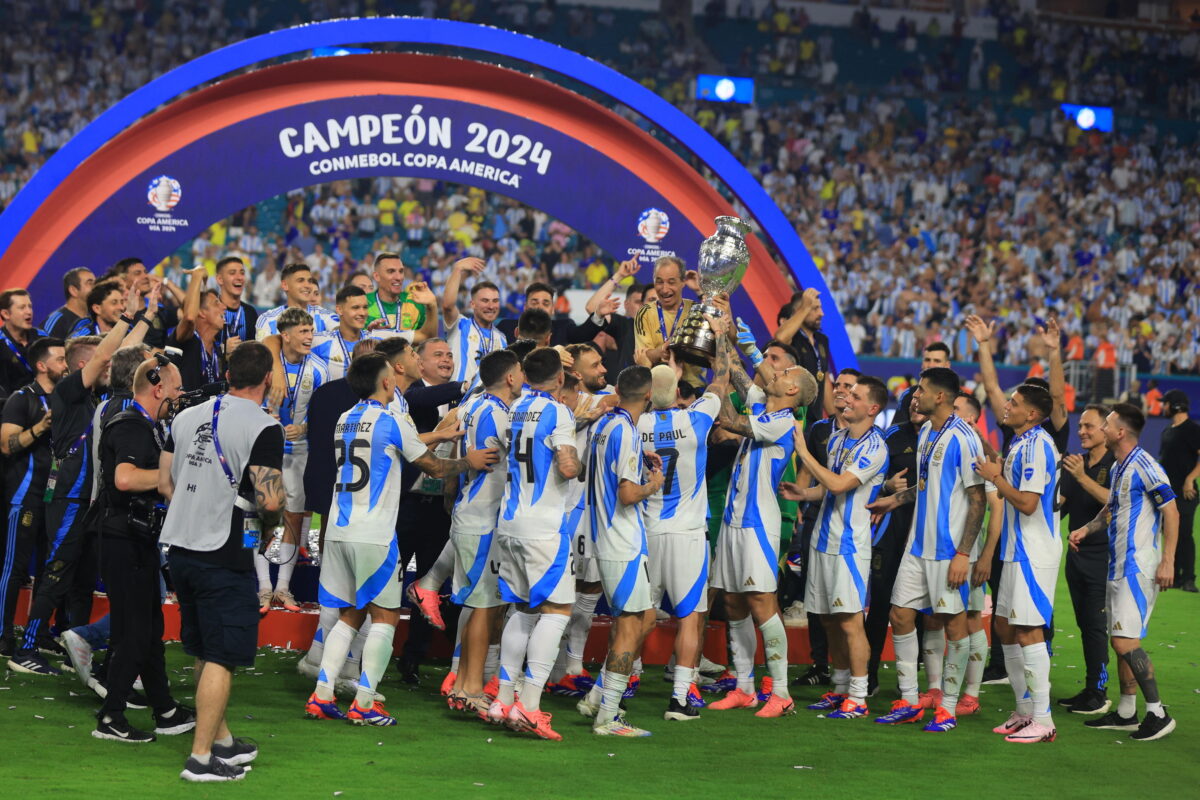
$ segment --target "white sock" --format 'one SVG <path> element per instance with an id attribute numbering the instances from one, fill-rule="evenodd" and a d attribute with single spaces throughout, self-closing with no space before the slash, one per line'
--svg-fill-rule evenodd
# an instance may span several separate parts
<path id="1" fill-rule="evenodd" d="M 865 705 L 868 688 L 868 676 L 865 675 L 861 676 L 851 676 L 849 680 L 849 685 L 848 694 L 851 700 L 860 705 Z"/>
<path id="2" fill-rule="evenodd" d="M 281 546 L 280 550 L 282 561 L 279 565 L 276 583 L 276 591 L 281 591 L 290 590 L 290 580 L 295 568 L 298 557 L 298 549 L 296 545 L 284 542 Z"/>
<path id="3" fill-rule="evenodd" d="M 602 666 L 594 683 L 587 696 L 588 701 L 593 704 L 599 705 L 601 701 L 603 687 L 605 683 L 606 667 Z"/>
<path id="4" fill-rule="evenodd" d="M 497 674 L 499 668 L 500 654 L 500 644 L 489 645 L 485 662 L 483 678 L 485 685 Z"/>
<path id="5" fill-rule="evenodd" d="M 943 679 L 943 707 L 951 716 L 955 716 L 958 702 L 970 652 L 970 642 L 968 637 L 948 641 L 948 654 L 945 661 L 945 669 Z"/>
<path id="6" fill-rule="evenodd" d="M 1137 694 L 1120 694 L 1119 698 L 1117 710 L 1119 716 L 1126 719 L 1136 716 L 1137 698 Z"/>
<path id="7" fill-rule="evenodd" d="M 729 619 L 728 624 L 732 659 L 737 680 L 737 688 L 750 695 L 755 692 L 753 671 L 756 646 L 756 632 L 750 616 L 739 620 Z"/>
<path id="8" fill-rule="evenodd" d="M 915 706 L 919 699 L 917 679 L 917 662 L 920 648 L 915 630 L 905 634 L 893 634 L 893 642 L 896 659 L 896 665 L 898 686 L 902 699 Z"/>
<path id="9" fill-rule="evenodd" d="M 455 559 L 455 549 L 452 542 L 448 541 L 435 562 L 427 573 L 417 580 L 417 584 L 421 589 L 429 591 L 439 591 L 453 572 Z"/>
<path id="10" fill-rule="evenodd" d="M 1160 718 L 1164 716 L 1165 712 L 1161 701 L 1153 703 L 1147 702 L 1146 705 L 1146 711 L 1147 715 L 1152 714 Z"/>
<path id="11" fill-rule="evenodd" d="M 503 705 L 508 706 L 515 702 L 514 691 L 515 679 L 522 674 L 527 648 L 539 615 L 525 612 L 516 612 L 510 618 L 504 628 L 501 640 L 499 683 L 499 699 Z"/>
<path id="12" fill-rule="evenodd" d="M 619 706 L 624 692 L 628 685 L 630 675 L 608 672 L 605 676 L 605 685 L 601 692 L 600 708 L 595 719 L 594 725 L 598 727 L 616 718 L 620 712 Z"/>
<path id="13" fill-rule="evenodd" d="M 633 668 L 631 674 L 631 678 L 635 676 L 640 676 L 643 671 L 643 664 L 640 656 L 634 660 Z"/>
<path id="14" fill-rule="evenodd" d="M 361 669 L 362 655 L 364 651 L 372 624 L 372 616 L 368 613 L 365 617 L 356 637 L 347 656 L 346 664 L 342 672 L 343 676 L 357 682 Z"/>
<path id="15" fill-rule="evenodd" d="M 759 626 L 764 644 L 764 652 L 767 668 L 772 680 L 772 694 L 786 699 L 790 698 L 787 677 L 788 658 L 787 653 L 788 644 L 785 627 L 779 615 L 775 614 Z"/>
<path id="16" fill-rule="evenodd" d="M 847 694 L 849 689 L 850 673 L 849 669 L 842 669 L 834 668 L 832 671 L 832 691 L 836 694 Z"/>
<path id="17" fill-rule="evenodd" d="M 313 640 L 304 659 L 310 664 L 316 666 L 320 665 L 324 650 L 325 641 L 329 633 L 338 620 L 339 616 L 338 609 L 321 605 L 319 611 L 319 622 L 318 627 L 314 634 Z"/>
<path id="18" fill-rule="evenodd" d="M 460 657 L 462 638 L 473 611 L 472 607 L 461 607 L 458 623 L 456 629 L 455 643 L 451 663 L 450 672 L 458 673 Z"/>
<path id="19" fill-rule="evenodd" d="M 322 658 L 315 692 L 320 700 L 327 701 L 335 699 L 334 683 L 346 659 L 347 654 L 357 632 L 351 625 L 339 619 L 326 639 L 325 648 Z"/>
<path id="20" fill-rule="evenodd" d="M 527 649 L 525 677 L 525 685 L 522 692 L 521 701 L 524 708 L 530 711 L 540 710 L 540 700 L 551 669 L 555 660 L 563 633 L 569 621 L 569 615 L 548 613 L 540 613 L 538 617 L 535 627 L 530 637 Z"/>
<path id="21" fill-rule="evenodd" d="M 256 575 L 258 582 L 258 591 L 260 592 L 272 589 L 270 574 L 270 562 L 260 553 L 256 551 L 254 557 L 254 563 Z"/>
<path id="22" fill-rule="evenodd" d="M 1028 716 L 1032 714 L 1032 705 L 1025 674 L 1024 658 L 1021 645 L 1015 643 L 1002 645 L 1006 670 L 1012 687 L 1016 704 L 1016 712 L 1021 715 Z"/>
<path id="23" fill-rule="evenodd" d="M 365 646 L 362 652 L 362 671 L 358 679 L 359 688 L 356 697 L 356 702 L 360 708 L 370 708 L 374 703 L 376 690 L 393 652 L 394 625 L 377 622 L 371 625 Z"/>
<path id="24" fill-rule="evenodd" d="M 969 654 L 965 676 L 965 684 L 963 694 L 978 698 L 979 694 L 988 651 L 989 647 L 985 630 L 981 630 L 970 634 L 969 639 Z"/>
<path id="25" fill-rule="evenodd" d="M 682 705 L 687 705 L 687 697 L 691 684 L 695 681 L 696 669 L 692 667 L 675 666 L 673 682 L 673 691 L 672 695 L 675 700 Z"/>
<path id="26" fill-rule="evenodd" d="M 1044 642 L 1036 643 L 1022 647 L 1026 681 L 1032 704 L 1035 722 L 1053 728 L 1050 700 L 1050 659 L 1049 652 Z"/>
<path id="27" fill-rule="evenodd" d="M 928 690 L 942 689 L 943 669 L 946 646 L 946 638 L 944 628 L 935 630 L 925 630 L 922 649 L 922 657 L 925 667 Z"/>
<path id="28" fill-rule="evenodd" d="M 582 673 L 585 647 L 591 628 L 596 606 L 601 594 L 597 593 L 592 594 L 578 593 L 575 601 L 567 630 L 566 661 L 566 674 L 576 675 Z"/>

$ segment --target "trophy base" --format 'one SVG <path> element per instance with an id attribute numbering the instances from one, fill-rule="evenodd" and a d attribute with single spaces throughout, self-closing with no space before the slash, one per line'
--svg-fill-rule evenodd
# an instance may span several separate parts
<path id="1" fill-rule="evenodd" d="M 704 368 L 709 368 L 715 355 L 715 346 L 712 353 L 701 345 L 689 343 L 671 343 L 669 348 L 677 360 L 696 366 Z M 709 344 L 716 344 L 710 340 Z"/>

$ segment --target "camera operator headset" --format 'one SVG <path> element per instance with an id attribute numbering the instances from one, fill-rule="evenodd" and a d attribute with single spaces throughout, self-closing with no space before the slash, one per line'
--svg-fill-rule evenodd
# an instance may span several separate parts
<path id="1" fill-rule="evenodd" d="M 180 734 L 194 726 L 194 717 L 175 702 L 170 693 L 165 668 L 163 642 L 163 620 L 159 582 L 160 553 L 157 545 L 162 516 L 162 498 L 158 492 L 160 455 L 164 444 L 160 423 L 179 394 L 182 380 L 179 371 L 165 355 L 157 354 L 139 365 L 133 377 L 133 395 L 127 407 L 104 424 L 100 448 L 100 492 L 96 500 L 96 526 L 99 531 L 100 569 L 110 600 L 111 630 L 106 699 L 98 716 L 95 737 L 128 741 L 147 741 L 154 735 L 131 728 L 123 713 L 135 679 L 140 675 L 156 721 L 156 733 Z"/>

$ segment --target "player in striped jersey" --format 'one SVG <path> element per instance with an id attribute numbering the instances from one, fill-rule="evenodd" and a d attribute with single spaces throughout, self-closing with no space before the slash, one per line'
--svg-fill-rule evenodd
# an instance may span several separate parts
<path id="1" fill-rule="evenodd" d="M 995 486 L 1004 503 L 1000 550 L 1003 567 L 995 608 L 996 631 L 1003 643 L 1006 668 L 1016 699 L 1016 710 L 1008 721 L 994 730 L 1006 734 L 1006 741 L 1017 743 L 1052 742 L 1055 738 L 1050 702 L 1050 657 L 1043 629 L 1051 624 L 1055 589 L 1062 555 L 1058 513 L 1056 509 L 1058 458 L 1056 446 L 1041 424 L 1049 417 L 1053 404 L 1049 392 L 1038 386 L 1022 383 L 1006 401 L 1002 422 L 1014 429 L 1015 437 L 1002 467 L 997 455 L 977 463 L 977 472 Z"/>
<path id="2" fill-rule="evenodd" d="M 918 642 L 915 628 L 917 612 L 941 617 L 952 647 L 943 674 L 944 699 L 925 731 L 942 732 L 955 728 L 957 702 L 969 652 L 969 636 L 966 622 L 972 550 L 981 530 L 986 504 L 984 481 L 974 468 L 982 452 L 978 437 L 972 428 L 954 413 L 954 402 L 961 389 L 958 376 L 948 368 L 924 369 L 913 397 L 914 410 L 929 417 L 920 430 L 917 452 L 917 485 L 869 504 L 874 513 L 885 514 L 902 504 L 915 501 L 916 507 L 906 553 L 899 568 L 893 590 L 891 620 L 901 698 L 894 703 L 891 712 L 876 719 L 877 723 L 896 724 L 920 721 L 925 712 L 919 704 L 917 677 Z"/>
<path id="3" fill-rule="evenodd" d="M 266 614 L 274 601 L 293 611 L 301 610 L 290 590 L 290 579 L 295 567 L 305 511 L 303 475 L 307 460 L 307 410 L 313 391 L 329 379 L 325 362 L 312 354 L 313 319 L 305 310 L 290 307 L 276 321 L 280 337 L 279 361 L 285 377 L 285 398 L 279 409 L 279 418 L 285 432 L 283 478 L 286 495 L 282 541 L 277 544 L 279 569 L 275 586 L 272 591 L 267 557 L 256 553 L 255 562 L 259 586 L 260 613 Z"/>
<path id="4" fill-rule="evenodd" d="M 262 341 L 268 336 L 280 332 L 278 326 L 279 318 L 288 310 L 294 308 L 307 311 L 312 318 L 313 331 L 318 333 L 337 328 L 338 319 L 336 314 L 312 302 L 312 298 L 316 296 L 316 283 L 308 264 L 300 262 L 286 266 L 281 273 L 281 286 L 285 294 L 286 300 L 285 304 L 271 309 L 260 315 L 256 323 L 256 339 Z"/>
<path id="5" fill-rule="evenodd" d="M 673 362 L 657 365 L 652 370 L 651 412 L 641 416 L 638 425 L 644 452 L 656 454 L 662 461 L 664 480 L 663 492 L 650 496 L 645 503 L 650 583 L 656 607 L 662 600 L 678 622 L 674 651 L 676 665 L 673 677 L 673 692 L 663 719 L 683 721 L 699 718 L 699 711 L 688 703 L 688 695 L 695 684 L 702 642 L 702 627 L 708 607 L 707 590 L 709 563 L 706 534 L 707 504 L 706 464 L 708 436 L 720 411 L 721 396 L 728 392 L 727 374 L 718 370 L 706 393 L 686 408 L 678 408 L 679 382 L 683 372 Z"/>
<path id="6" fill-rule="evenodd" d="M 359 287 L 348 285 L 339 290 L 336 296 L 336 307 L 339 322 L 336 327 L 313 335 L 312 354 L 326 363 L 329 381 L 345 378 L 355 344 L 364 339 L 383 339 L 400 334 L 388 330 L 376 331 L 364 331 L 367 320 L 367 304 L 366 293 Z"/>
<path id="7" fill-rule="evenodd" d="M 1142 646 L 1159 589 L 1169 589 L 1174 583 L 1174 560 L 1179 528 L 1179 513 L 1174 492 L 1162 467 L 1137 444 L 1146 419 L 1138 407 L 1127 404 L 1115 404 L 1102 428 L 1107 446 L 1116 461 L 1109 503 L 1091 523 L 1070 533 L 1069 543 L 1074 549 L 1084 537 L 1097 534 L 1107 528 L 1110 554 L 1106 610 L 1112 646 L 1117 656 L 1121 689 L 1118 708 L 1102 717 L 1085 723 L 1088 727 L 1134 731 L 1129 738 L 1142 742 L 1164 737 L 1175 729 L 1175 722 L 1161 704 L 1152 663 Z M 1146 704 L 1146 715 L 1139 726 L 1136 711 L 1136 690 L 1140 688 Z"/>
<path id="8" fill-rule="evenodd" d="M 553 398 L 563 383 L 562 361 L 557 350 L 538 348 L 525 357 L 522 365 L 529 387 L 510 411 L 508 429 L 502 432 L 502 444 L 507 453 L 507 482 L 499 516 L 495 546 L 500 554 L 499 585 L 503 600 L 520 604 L 505 626 L 501 641 L 501 667 L 498 697 L 489 710 L 489 718 L 496 723 L 505 721 L 516 730 L 530 731 L 542 738 L 560 741 L 561 735 L 551 729 L 551 716 L 540 710 L 540 701 L 575 599 L 570 537 L 562 532 L 569 483 L 578 477 L 581 469 L 571 411 Z M 526 669 L 520 701 L 515 698 L 514 679 L 525 663 Z"/>
<path id="9" fill-rule="evenodd" d="M 757 385 L 750 386 L 739 360 L 734 364 L 729 337 L 722 336 L 718 345 L 723 366 L 751 409 L 760 403 L 764 409 L 749 416 L 739 415 L 728 396 L 723 397 L 719 423 L 723 429 L 744 437 L 735 461 L 714 560 L 712 587 L 726 590 L 725 601 L 730 623 L 738 688 L 708 707 L 715 709 L 752 708 L 758 704 L 753 685 L 754 631 L 750 624 L 751 617 L 763 635 L 764 649 L 772 683 L 772 695 L 755 716 L 772 717 L 795 713 L 787 686 L 787 641 L 776 595 L 781 519 L 776 490 L 794 449 L 794 408 L 812 403 L 818 389 L 812 374 L 800 366 L 779 370 L 765 360 L 758 366 Z"/>
<path id="10" fill-rule="evenodd" d="M 816 530 L 812 536 L 808 558 L 809 572 L 804 603 L 807 611 L 820 615 L 829 640 L 830 658 L 836 675 L 850 674 L 847 686 L 834 685 L 835 698 L 826 699 L 839 705 L 828 717 L 848 720 L 866 715 L 869 649 L 862 612 L 867 608 L 867 584 L 871 562 L 872 526 L 867 504 L 877 499 L 887 473 L 888 453 L 882 432 L 874 424 L 876 416 L 887 406 L 888 392 L 883 383 L 873 376 L 859 375 L 854 386 L 841 395 L 838 412 L 846 425 L 830 437 L 824 466 L 805 446 L 802 423 L 796 423 L 796 450 L 804 469 L 798 484 L 783 484 L 783 496 L 800 501 L 821 501 Z M 810 477 L 816 481 L 816 487 L 806 487 Z"/>
<path id="11" fill-rule="evenodd" d="M 458 668 L 451 697 L 458 707 L 471 711 L 486 720 L 490 704 L 484 693 L 484 668 L 491 631 L 504 606 L 499 590 L 499 557 L 494 542 L 500 503 L 504 494 L 507 475 L 503 470 L 466 472 L 459 479 L 458 498 L 453 509 L 450 538 L 455 554 L 451 600 L 472 610 L 461 637 Z M 501 429 L 507 426 L 510 408 L 520 395 L 524 374 L 516 355 L 504 349 L 485 356 L 481 361 L 479 375 L 484 387 L 483 392 L 468 399 L 458 410 L 465 434 L 460 444 L 460 456 L 483 449 L 500 447 Z"/>
<path id="12" fill-rule="evenodd" d="M 489 353 L 504 348 L 506 344 L 505 337 L 494 325 L 500 309 L 500 294 L 497 285 L 487 281 L 478 281 L 470 289 L 471 317 L 462 316 L 457 308 L 459 289 L 467 273 L 481 275 L 485 267 L 482 259 L 471 257 L 456 261 L 444 289 L 442 303 L 446 332 L 446 338 L 452 349 L 455 361 L 455 372 L 452 380 L 470 383 L 476 374 L 480 360 Z"/>
<path id="13" fill-rule="evenodd" d="M 315 690 L 306 703 L 306 716 L 319 719 L 347 719 L 358 725 L 388 726 L 396 724 L 377 699 L 375 691 L 392 653 L 393 639 L 402 600 L 399 555 L 395 531 L 395 510 L 402 490 L 401 467 L 405 461 L 436 477 L 450 478 L 469 470 L 482 470 L 499 458 L 495 448 L 476 449 L 456 461 L 437 458 L 425 447 L 411 421 L 391 413 L 386 406 L 394 392 L 394 371 L 386 356 L 371 353 L 353 362 L 347 379 L 360 402 L 341 416 L 335 430 L 337 482 L 334 488 L 320 580 L 320 604 L 340 609 L 339 620 L 327 636 Z M 355 699 L 346 715 L 337 708 L 334 684 L 368 610 L 373 618 L 362 655 L 362 670 Z"/>

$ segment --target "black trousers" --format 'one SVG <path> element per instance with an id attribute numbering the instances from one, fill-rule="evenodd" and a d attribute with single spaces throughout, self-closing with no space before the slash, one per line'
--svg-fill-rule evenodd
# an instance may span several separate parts
<path id="1" fill-rule="evenodd" d="M 400 502 L 396 530 L 400 550 L 401 580 L 403 575 L 403 569 L 415 555 L 418 578 L 432 567 L 448 540 L 451 520 L 444 507 L 443 497 L 408 493 Z M 427 655 L 434 630 L 414 608 L 410 617 L 409 632 L 402 654 L 402 660 L 407 664 L 415 666 L 421 663 Z M 447 636 L 454 637 L 452 626 L 457 616 L 452 614 L 446 616 Z"/>
<path id="2" fill-rule="evenodd" d="M 995 614 L 993 613 L 990 624 L 990 649 L 988 666 L 1005 669 L 1005 664 L 1002 644 L 995 628 Z M 998 545 L 994 553 L 991 572 L 987 582 L 993 601 L 997 598 L 1003 562 L 1000 557 L 1000 549 Z"/>
<path id="3" fill-rule="evenodd" d="M 31 560 L 35 551 L 45 544 L 45 514 L 43 505 L 31 503 L 27 505 L 19 504 L 10 506 L 6 532 L 3 542 L 3 564 L 0 570 L 0 608 L 3 614 L 1 635 L 6 638 L 13 636 L 13 621 L 19 594 L 29 575 Z"/>
<path id="4" fill-rule="evenodd" d="M 164 624 L 160 593 L 160 558 L 158 548 L 153 544 L 104 533 L 99 538 L 100 573 L 104 581 L 110 605 L 111 635 L 107 674 L 107 695 L 100 713 L 114 719 L 123 718 L 127 700 L 136 678 L 140 675 L 151 707 L 157 715 L 168 712 L 176 705 L 170 694 L 166 672 L 163 641 Z"/>
<path id="5" fill-rule="evenodd" d="M 1106 547 L 1087 546 L 1076 552 L 1067 550 L 1065 575 L 1073 607 L 1075 619 L 1080 631 L 1086 669 L 1086 688 L 1103 691 L 1107 688 L 1108 678 L 1109 641 L 1106 611 L 1106 597 L 1109 555 Z"/>
<path id="6" fill-rule="evenodd" d="M 76 501 L 57 500 L 50 504 L 46 512 L 46 527 L 51 539 L 43 572 L 36 588 L 22 647 L 33 649 L 38 635 L 46 635 L 49 617 L 62 602 L 66 602 L 70 627 L 89 623 L 97 570 L 94 548 L 94 537 L 87 532 L 85 522 L 87 505 Z M 59 620 L 60 625 L 67 621 Z"/>
<path id="7" fill-rule="evenodd" d="M 864 624 L 870 647 L 868 674 L 877 680 L 879 668 L 890 622 L 891 597 L 898 570 L 903 557 L 911 521 L 910 506 L 893 511 L 888 525 L 878 543 L 873 547 L 869 587 L 869 610 Z"/>
<path id="8" fill-rule="evenodd" d="M 1175 587 L 1179 586 L 1184 582 L 1196 580 L 1195 562 L 1194 519 L 1200 499 L 1184 500 L 1181 492 L 1176 498 L 1180 518 L 1179 523 L 1178 539 L 1175 556 Z"/>
<path id="9" fill-rule="evenodd" d="M 828 668 L 829 664 L 828 641 L 826 631 L 819 615 L 808 613 L 808 631 L 812 663 L 816 667 Z M 799 590 L 801 599 L 806 594 L 807 582 L 810 565 L 809 560 L 811 539 L 816 523 L 816 515 L 803 517 L 797 544 L 803 565 L 800 575 L 800 583 Z"/>

